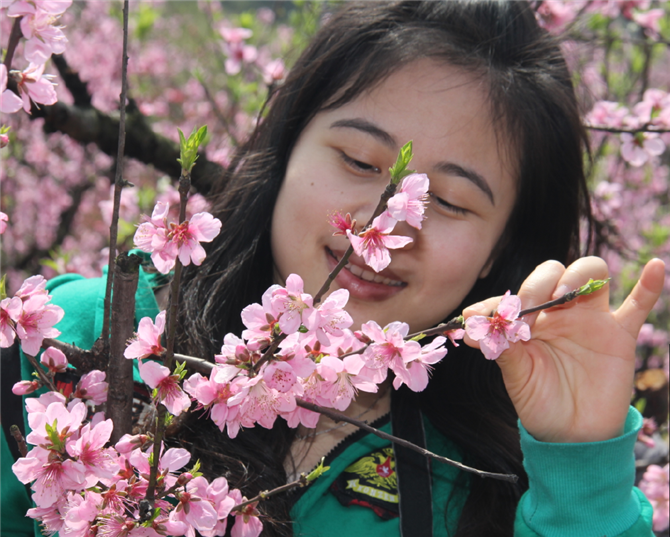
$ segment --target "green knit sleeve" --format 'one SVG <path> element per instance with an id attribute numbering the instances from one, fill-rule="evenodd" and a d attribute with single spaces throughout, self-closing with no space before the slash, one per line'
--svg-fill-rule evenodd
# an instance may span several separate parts
<path id="1" fill-rule="evenodd" d="M 634 487 L 635 465 L 633 450 L 642 419 L 638 411 L 630 408 L 624 432 L 620 437 L 602 442 L 567 444 L 546 443 L 535 440 L 520 424 L 521 444 L 524 455 L 524 466 L 529 476 L 529 489 L 522 497 L 517 508 L 514 537 L 604 537 L 653 537 L 652 526 L 652 507 L 641 491 Z"/>

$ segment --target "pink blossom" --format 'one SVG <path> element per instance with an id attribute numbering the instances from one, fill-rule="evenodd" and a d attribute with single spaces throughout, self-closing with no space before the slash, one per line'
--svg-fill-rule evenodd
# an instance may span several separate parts
<path id="1" fill-rule="evenodd" d="M 207 255 L 199 242 L 210 242 L 219 234 L 221 227 L 221 221 L 205 211 L 192 216 L 190 220 L 186 220 L 180 224 L 167 223 L 167 216 L 169 209 L 169 205 L 158 202 L 155 207 L 150 220 L 140 225 L 134 237 L 135 244 L 139 249 L 152 254 L 152 259 L 156 267 L 161 273 L 166 274 L 173 268 L 178 256 L 183 265 L 187 265 L 192 262 L 196 265 L 200 265 Z"/>
<path id="2" fill-rule="evenodd" d="M 39 352 L 43 339 L 56 337 L 60 335 L 60 331 L 52 327 L 61 320 L 64 314 L 64 310 L 56 305 L 46 304 L 50 297 L 47 295 L 34 295 L 24 302 L 22 311 L 19 317 L 16 321 L 16 332 L 21 340 L 21 349 L 27 354 L 34 356 Z"/>
<path id="3" fill-rule="evenodd" d="M 39 104 L 51 105 L 57 102 L 57 97 L 54 85 L 49 79 L 50 75 L 43 75 L 44 68 L 44 64 L 37 64 L 31 63 L 23 72 L 19 73 L 18 87 L 23 103 L 23 107 L 26 112 L 30 114 L 31 106 L 31 100 Z"/>
<path id="4" fill-rule="evenodd" d="M 23 103 L 20 97 L 10 90 L 7 89 L 8 75 L 6 66 L 4 64 L 0 64 L 0 112 L 5 113 L 13 113 L 17 111 L 21 108 Z M 4 213 L 0 213 L 5 216 L 4 220 L 6 220 L 6 216 Z M 4 232 L 3 228 L 0 233 Z"/>
<path id="5" fill-rule="evenodd" d="M 14 332 L 15 321 L 19 319 L 22 311 L 22 303 L 21 299 L 17 297 L 7 298 L 0 301 L 0 348 L 8 348 L 13 344 L 15 337 L 15 330 Z"/>
<path id="6" fill-rule="evenodd" d="M 649 465 L 638 486 L 642 490 L 649 500 L 653 507 L 653 530 L 656 532 L 661 532 L 667 529 L 670 525 L 670 490 L 669 485 L 670 467 L 667 463 L 662 469 L 659 465 Z"/>
<path id="7" fill-rule="evenodd" d="M 162 347 L 161 338 L 165 328 L 165 320 L 166 312 L 162 311 L 157 315 L 155 323 L 149 317 L 145 317 L 140 320 L 136 337 L 132 339 L 130 345 L 124 350 L 124 357 L 130 359 L 138 358 L 143 359 L 153 355 L 159 356 L 166 350 Z"/>
<path id="8" fill-rule="evenodd" d="M 278 326 L 278 317 L 281 312 L 274 307 L 272 298 L 275 291 L 281 288 L 279 285 L 273 285 L 265 291 L 262 297 L 262 305 L 255 303 L 244 308 L 241 313 L 242 320 L 247 329 L 243 331 L 242 336 L 248 343 L 249 349 L 253 351 L 261 349 L 267 346 L 272 339 L 275 327 Z M 241 339 L 239 344 L 244 345 Z"/>
<path id="9" fill-rule="evenodd" d="M 38 64 L 43 64 L 50 58 L 52 54 L 60 54 L 64 52 L 67 39 L 61 29 L 53 25 L 55 21 L 54 16 L 45 12 L 39 11 L 32 15 L 26 15 L 21 20 L 21 27 L 23 35 L 27 40 L 25 44 L 24 53 L 26 60 L 31 63 Z"/>
<path id="10" fill-rule="evenodd" d="M 184 381 L 184 391 L 188 392 L 198 403 L 200 407 L 209 408 L 211 420 L 222 430 L 227 425 L 229 438 L 234 438 L 238 433 L 240 424 L 239 419 L 239 406 L 234 405 L 228 406 L 228 399 L 244 390 L 244 379 L 233 380 L 236 368 L 225 369 L 217 365 L 213 370 L 209 379 L 196 373 Z"/>
<path id="11" fill-rule="evenodd" d="M 411 226 L 421 230 L 426 205 L 429 182 L 427 175 L 414 173 L 405 177 L 395 195 L 388 200 L 387 206 L 387 210 L 392 219 L 399 221 L 405 221 Z"/>
<path id="12" fill-rule="evenodd" d="M 263 378 L 269 388 L 274 389 L 281 393 L 286 393 L 293 387 L 297 380 L 297 377 L 291 366 L 285 362 L 274 361 L 264 368 L 263 374 Z"/>
<path id="13" fill-rule="evenodd" d="M 119 470 L 118 457 L 113 448 L 105 448 L 105 444 L 109 441 L 113 428 L 113 421 L 109 419 L 95 425 L 87 424 L 82 428 L 79 438 L 73 442 L 69 442 L 66 447 L 68 454 L 79 461 L 86 467 L 88 476 L 88 486 L 94 486 L 99 479 L 111 485 L 111 480 Z"/>
<path id="14" fill-rule="evenodd" d="M 24 302 L 31 297 L 37 295 L 48 295 L 48 291 L 46 289 L 47 280 L 41 275 L 36 275 L 28 278 L 24 281 L 19 289 L 16 293 L 15 296 L 19 297 Z"/>
<path id="15" fill-rule="evenodd" d="M 330 216 L 328 221 L 330 225 L 337 229 L 333 234 L 334 237 L 339 235 L 346 236 L 348 230 L 355 234 L 356 232 L 356 220 L 352 218 L 350 213 L 347 213 L 345 217 L 338 211 Z"/>
<path id="16" fill-rule="evenodd" d="M 397 370 L 405 369 L 404 363 L 412 360 L 422 351 L 419 342 L 403 340 L 409 331 L 408 323 L 392 322 L 383 329 L 374 321 L 370 321 L 361 326 L 362 333 L 369 338 L 372 342 L 361 356 L 369 368 L 383 371 L 383 380 L 386 376 L 385 372 L 387 367 Z"/>
<path id="17" fill-rule="evenodd" d="M 664 9 L 658 8 L 659 9 L 654 9 L 644 12 L 637 12 L 633 14 L 633 20 L 642 27 L 651 31 L 657 35 L 660 33 L 660 29 L 659 20 L 663 18 L 665 14 Z"/>
<path id="18" fill-rule="evenodd" d="M 271 300 L 272 308 L 279 313 L 278 322 L 280 329 L 286 334 L 290 334 L 296 332 L 302 324 L 309 329 L 313 329 L 316 319 L 316 313 L 313 307 L 313 301 L 312 296 L 303 292 L 303 280 L 297 274 L 290 274 L 286 281 L 286 287 L 278 287 L 273 291 Z"/>
<path id="19" fill-rule="evenodd" d="M 404 362 L 404 368 L 397 367 L 393 370 L 396 376 L 393 383 L 394 388 L 398 389 L 402 384 L 406 384 L 412 391 L 419 392 L 425 389 L 429 380 L 429 374 L 432 365 L 442 360 L 447 353 L 447 349 L 443 346 L 446 341 L 445 337 L 437 337 L 430 343 L 422 347 L 420 354 L 412 353 Z"/>
<path id="20" fill-rule="evenodd" d="M 625 118 L 629 115 L 629 110 L 617 102 L 607 101 L 599 101 L 594 106 L 592 110 L 586 116 L 586 122 L 590 125 L 612 127 L 623 127 Z"/>
<path id="21" fill-rule="evenodd" d="M 171 521 L 178 521 L 183 522 L 191 526 L 200 532 L 207 532 L 212 530 L 218 521 L 217 513 L 213 505 L 208 501 L 192 492 L 190 486 L 188 491 L 178 492 L 175 495 L 179 502 L 176 507 L 170 513 L 169 517 Z M 196 477 L 193 481 L 197 483 L 200 481 L 206 481 L 201 477 Z"/>
<path id="22" fill-rule="evenodd" d="M 354 235 L 351 231 L 347 231 L 347 235 L 356 254 L 362 257 L 367 265 L 369 265 L 376 272 L 380 272 L 390 264 L 391 258 L 388 249 L 394 249 L 401 248 L 412 242 L 412 238 L 401 236 L 393 236 L 389 235 L 395 225 L 396 221 L 385 212 L 373 220 L 372 226 L 358 235 Z"/>
<path id="23" fill-rule="evenodd" d="M 67 408 L 64 403 L 57 400 L 49 404 L 44 412 L 34 412 L 28 414 L 28 421 L 31 431 L 26 437 L 26 441 L 31 444 L 36 446 L 49 445 L 53 444 L 47 432 L 47 425 L 53 428 L 59 436 L 61 443 L 77 433 L 87 413 L 85 404 L 81 402 L 74 404 L 71 409 Z"/>
<path id="24" fill-rule="evenodd" d="M 168 368 L 153 361 L 148 361 L 144 362 L 140 362 L 139 369 L 141 378 L 145 381 L 148 386 L 157 391 L 156 397 L 167 409 L 170 413 L 176 416 L 189 409 L 191 402 L 190 398 L 181 389 L 179 385 L 179 376 L 171 374 Z"/>
<path id="25" fill-rule="evenodd" d="M 54 347 L 49 347 L 42 353 L 40 361 L 43 364 L 53 373 L 62 373 L 67 369 L 68 361 L 64 353 Z"/>
<path id="26" fill-rule="evenodd" d="M 349 298 L 349 292 L 345 289 L 338 289 L 330 294 L 319 306 L 317 310 L 318 317 L 317 324 L 316 335 L 321 344 L 326 345 L 330 345 L 330 340 L 329 335 L 339 337 L 343 335 L 343 329 L 348 328 L 353 324 L 353 320 L 349 314 L 344 310 Z"/>
<path id="27" fill-rule="evenodd" d="M 77 385 L 73 395 L 74 397 L 86 400 L 90 400 L 96 405 L 101 405 L 107 401 L 108 385 L 105 381 L 106 373 L 97 369 L 83 375 Z"/>
<path id="28" fill-rule="evenodd" d="M 230 75 L 235 75 L 239 73 L 243 62 L 252 62 L 256 60 L 258 53 L 256 47 L 249 45 L 244 45 L 243 40 L 248 39 L 252 34 L 251 30 L 244 28 L 227 28 L 223 27 L 219 29 L 221 34 L 226 43 L 225 50 L 228 56 L 225 65 L 226 72 Z"/>
<path id="29" fill-rule="evenodd" d="M 286 412 L 292 412 L 296 407 L 295 397 L 291 396 L 290 392 L 285 394 L 269 388 L 259 375 L 248 381 L 247 385 L 248 391 L 242 391 L 229 399 L 229 404 L 241 404 L 241 412 L 245 420 L 251 423 L 256 422 L 267 429 L 272 428 L 278 414 Z"/>
<path id="30" fill-rule="evenodd" d="M 231 530 L 231 537 L 258 537 L 262 531 L 263 527 L 259 519 L 260 513 L 256 510 L 257 502 L 254 502 L 239 510 L 234 511 L 235 521 L 233 528 Z M 248 499 L 242 496 L 239 490 L 235 489 L 230 492 L 230 496 L 234 498 L 237 505 L 242 503 Z"/>
<path id="31" fill-rule="evenodd" d="M 37 12 L 43 12 L 52 15 L 61 15 L 72 4 L 72 0 L 40 0 L 36 2 L 29 0 L 18 0 L 11 5 L 6 16 L 14 17 L 33 14 Z"/>
<path id="32" fill-rule="evenodd" d="M 509 342 L 528 341 L 531 335 L 529 327 L 525 322 L 517 320 L 519 314 L 521 310 L 521 302 L 518 296 L 511 295 L 509 290 L 505 294 L 492 318 L 478 315 L 469 317 L 465 322 L 465 331 L 470 338 L 476 341 L 480 341 L 480 348 L 485 357 L 490 360 L 496 360 L 509 346 Z"/>
<path id="33" fill-rule="evenodd" d="M 621 154 L 623 158 L 633 166 L 641 166 L 654 157 L 662 154 L 665 149 L 665 144 L 656 133 L 640 133 L 634 135 L 629 133 L 622 133 L 621 138 L 623 143 L 621 149 Z"/>
<path id="34" fill-rule="evenodd" d="M 670 94 L 661 90 L 652 88 L 645 91 L 643 96 L 643 100 L 634 106 L 633 111 L 643 124 L 649 123 L 663 127 L 669 126 L 665 124 L 665 117 L 670 109 Z"/>
<path id="35" fill-rule="evenodd" d="M 320 393 L 316 400 L 321 404 L 344 412 L 356 394 L 356 389 L 374 393 L 378 389 L 375 383 L 364 377 L 358 378 L 357 376 L 366 364 L 358 354 L 346 357 L 342 360 L 333 356 L 323 356 L 317 368 L 318 375 L 325 380 L 320 387 Z"/>
<path id="36" fill-rule="evenodd" d="M 0 149 L 1 149 L 7 146 L 9 142 L 9 137 L 6 133 L 0 133 Z M 5 213 L 0 213 L 0 236 L 6 228 L 6 217 Z M 0 95 L 0 113 L 2 110 L 2 95 Z M 3 221 L 2 215 L 5 217 Z"/>
<path id="37" fill-rule="evenodd" d="M 283 79 L 285 75 L 285 67 L 284 63 L 282 59 L 278 58 L 278 59 L 273 60 L 266 64 L 263 69 L 263 74 L 264 82 L 268 85 L 274 83 Z"/>
<path id="38" fill-rule="evenodd" d="M 29 509 L 26 513 L 26 516 L 40 521 L 43 534 L 48 535 L 52 535 L 61 530 L 63 526 L 63 517 L 60 511 L 64 511 L 67 503 L 65 497 L 62 497 L 49 507 L 37 507 Z"/>

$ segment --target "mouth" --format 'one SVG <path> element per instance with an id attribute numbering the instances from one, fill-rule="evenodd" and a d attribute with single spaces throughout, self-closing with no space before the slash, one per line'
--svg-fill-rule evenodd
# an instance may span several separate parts
<path id="1" fill-rule="evenodd" d="M 362 260 L 352 256 L 346 266 L 340 271 L 335 280 L 340 287 L 349 290 L 351 297 L 367 300 L 384 300 L 398 293 L 406 287 L 407 283 L 397 278 L 397 276 L 387 269 L 378 274 L 364 264 Z M 326 247 L 326 255 L 330 271 L 333 270 L 342 257 L 343 253 L 333 251 Z"/>

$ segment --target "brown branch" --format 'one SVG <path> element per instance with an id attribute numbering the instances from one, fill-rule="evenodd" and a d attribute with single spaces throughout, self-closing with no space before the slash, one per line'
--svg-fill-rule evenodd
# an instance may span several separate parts
<path id="1" fill-rule="evenodd" d="M 519 479 L 515 474 L 504 474 L 487 472 L 466 466 L 461 463 L 433 453 L 408 441 L 381 431 L 369 425 L 365 422 L 349 417 L 342 413 L 296 398 L 297 405 L 301 407 L 327 416 L 336 422 L 343 421 L 355 425 L 360 428 L 379 437 L 390 441 L 396 444 L 407 448 L 440 462 L 454 466 L 464 471 L 473 473 L 481 477 L 486 477 L 514 483 Z"/>
<path id="2" fill-rule="evenodd" d="M 26 443 L 21 431 L 17 425 L 10 425 L 10 431 L 13 437 L 17 443 L 19 452 L 22 457 L 26 457 L 28 452 Z"/>
<path id="3" fill-rule="evenodd" d="M 45 338 L 42 343 L 42 348 L 54 347 L 64 353 L 70 363 L 77 369 L 79 373 L 87 373 L 93 370 L 97 370 L 106 371 L 107 367 L 107 361 L 101 356 L 91 351 L 85 350 L 70 344 L 50 338 Z"/>
<path id="4" fill-rule="evenodd" d="M 301 488 L 307 486 L 309 482 L 306 475 L 302 473 L 297 480 L 286 484 L 271 490 L 262 491 L 255 497 L 234 506 L 231 510 L 231 512 L 240 510 L 249 505 L 266 500 L 271 497 L 295 488 Z"/>
<path id="5" fill-rule="evenodd" d="M 51 58 L 58 71 L 61 78 L 72 96 L 76 106 L 87 107 L 91 107 L 91 96 L 88 90 L 87 83 L 81 80 L 79 73 L 71 68 L 62 54 L 53 54 Z"/>
<path id="6" fill-rule="evenodd" d="M 670 132 L 670 129 L 656 128 L 650 128 L 646 125 L 641 127 L 635 128 L 622 128 L 602 126 L 584 125 L 584 127 L 591 130 L 607 132 L 612 133 L 627 133 L 634 134 L 642 132 L 655 133 L 666 133 Z"/>
<path id="7" fill-rule="evenodd" d="M 128 53 L 128 0 L 124 0 L 123 17 L 123 27 L 122 72 L 122 83 L 120 99 L 120 110 L 116 166 L 113 210 L 110 228 L 109 254 L 108 269 L 104 302 L 103 324 L 101 337 L 104 347 L 107 348 L 111 319 L 110 312 L 112 296 L 112 284 L 116 271 L 115 266 L 119 216 L 122 190 L 125 183 L 123 176 L 124 153 L 126 133 L 126 105 L 128 84 L 127 79 Z"/>
<path id="8" fill-rule="evenodd" d="M 58 392 L 58 390 L 55 385 L 52 378 L 49 377 L 44 370 L 37 361 L 35 357 L 26 353 L 23 353 L 26 357 L 35 370 L 39 377 L 41 382 L 48 387 L 50 391 Z"/>
<path id="9" fill-rule="evenodd" d="M 114 276 L 113 285 L 114 293 L 111 316 L 112 322 L 109 361 L 107 372 L 107 381 L 109 385 L 106 412 L 106 416 L 112 419 L 114 426 L 110 442 L 115 443 L 124 435 L 132 432 L 133 369 L 133 361 L 125 358 L 124 353 L 128 339 L 132 337 L 134 331 L 135 305 L 135 297 L 139 276 L 140 257 L 132 254 L 123 253 L 117 257 L 114 269 Z"/>
<path id="10" fill-rule="evenodd" d="M 45 133 L 61 132 L 83 145 L 93 143 L 107 155 L 116 156 L 118 147 L 119 120 L 90 106 L 77 106 L 58 102 L 54 105 L 44 106 L 33 111 L 31 118 L 45 118 L 44 129 Z M 179 177 L 180 167 L 176 160 L 180 155 L 178 144 L 154 132 L 145 117 L 131 100 L 127 107 L 125 156 L 152 166 L 161 172 L 171 177 Z M 198 165 L 193 169 L 192 178 L 193 186 L 199 193 L 206 194 L 223 174 L 224 168 L 217 163 L 207 160 L 203 154 L 199 154 Z"/>
<path id="11" fill-rule="evenodd" d="M 6 53 L 4 64 L 8 71 L 12 70 L 11 69 L 11 65 L 15 51 L 19 41 L 22 36 L 22 32 L 20 26 L 20 22 L 23 17 L 17 17 L 14 22 L 11 30 Z"/>

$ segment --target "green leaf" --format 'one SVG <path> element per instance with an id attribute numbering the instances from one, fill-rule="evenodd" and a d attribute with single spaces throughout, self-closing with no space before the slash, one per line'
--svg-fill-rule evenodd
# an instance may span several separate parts
<path id="1" fill-rule="evenodd" d="M 0 280 L 0 300 L 4 300 L 7 296 L 6 291 L 6 276 L 8 275 L 4 274 Z"/>
<path id="2" fill-rule="evenodd" d="M 195 127 L 187 140 L 182 131 L 178 129 L 180 141 L 180 158 L 177 159 L 185 173 L 190 173 L 198 157 L 197 152 L 199 146 L 201 145 L 207 134 L 207 127 L 206 125 L 199 128 Z"/>
<path id="3" fill-rule="evenodd" d="M 641 398 L 634 403 L 634 407 L 642 414 L 644 411 L 646 407 L 647 402 L 645 398 Z"/>
<path id="4" fill-rule="evenodd" d="M 580 287 L 575 296 L 581 296 L 588 295 L 594 292 L 599 290 L 603 287 L 609 282 L 610 278 L 602 280 L 595 280 L 591 279 L 584 285 Z"/>
<path id="5" fill-rule="evenodd" d="M 324 466 L 324 462 L 325 458 L 322 458 L 319 464 L 310 474 L 306 476 L 307 481 L 311 483 L 311 482 L 315 480 L 331 468 L 328 466 Z"/>
<path id="6" fill-rule="evenodd" d="M 410 341 L 417 341 L 417 342 L 421 340 L 426 337 L 425 334 L 421 333 L 411 338 Z"/>
<path id="7" fill-rule="evenodd" d="M 199 459 L 197 460 L 196 460 L 192 468 L 189 472 L 194 476 L 192 477 L 198 477 L 204 475 L 199 471 L 201 466 Z"/>
<path id="8" fill-rule="evenodd" d="M 413 157 L 413 144 L 410 139 L 399 151 L 396 162 L 389 170 L 391 175 L 391 181 L 393 184 L 397 184 L 406 176 L 416 172 L 412 170 L 407 170 L 407 166 L 408 166 Z"/>

